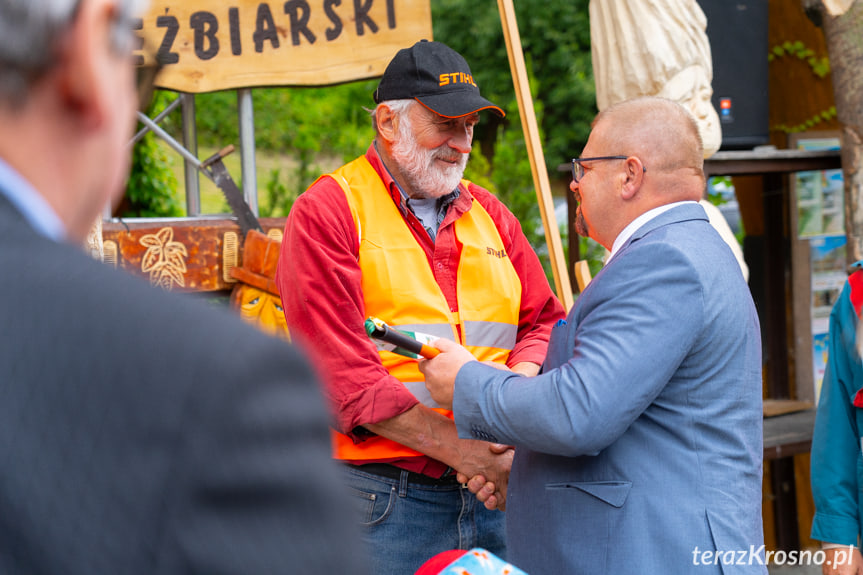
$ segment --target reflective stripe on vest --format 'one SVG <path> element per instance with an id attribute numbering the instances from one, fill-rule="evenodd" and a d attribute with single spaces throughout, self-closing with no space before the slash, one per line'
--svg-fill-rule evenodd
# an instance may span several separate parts
<path id="1" fill-rule="evenodd" d="M 362 273 L 362 284 L 366 316 L 376 316 L 397 329 L 424 333 L 457 341 L 466 347 L 481 361 L 505 362 L 516 343 L 521 296 L 521 282 L 510 260 L 493 220 L 475 198 L 470 208 L 453 224 L 456 237 L 462 247 L 457 273 L 458 312 L 452 312 L 436 280 L 424 250 L 417 242 L 379 176 L 363 156 L 330 175 L 344 191 L 357 229 L 360 248 L 358 260 Z M 333 431 L 335 458 L 353 461 L 394 459 L 423 455 L 407 447 L 378 436 L 355 445 L 349 437 Z M 416 361 L 379 348 L 382 363 L 389 373 L 404 383 L 423 404 L 433 406 Z M 451 412 L 434 408 L 451 418 Z M 462 181 L 466 189 L 470 182 Z"/>
<path id="2" fill-rule="evenodd" d="M 434 401 L 425 385 L 424 381 L 406 381 L 402 382 L 405 386 L 419 401 L 421 403 L 426 406 L 443 412 L 439 405 Z"/>
<path id="3" fill-rule="evenodd" d="M 481 321 L 467 321 L 464 326 L 464 339 L 467 345 L 478 347 L 490 347 L 511 350 L 515 347 L 517 335 L 517 326 L 505 323 Z M 440 338 L 452 339 L 452 327 L 448 324 L 401 324 L 391 326 L 403 331 L 427 334 Z M 379 351 L 384 349 L 387 344 L 375 341 Z"/>

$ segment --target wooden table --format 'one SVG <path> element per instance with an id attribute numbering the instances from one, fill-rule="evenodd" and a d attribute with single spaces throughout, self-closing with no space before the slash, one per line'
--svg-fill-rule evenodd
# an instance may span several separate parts
<path id="1" fill-rule="evenodd" d="M 810 451 L 816 411 L 813 407 L 805 410 L 764 418 L 763 425 L 763 452 L 765 461 L 807 452 Z"/>
<path id="2" fill-rule="evenodd" d="M 793 455 L 809 452 L 811 445 L 816 412 L 815 408 L 807 409 L 764 418 L 763 423 L 763 454 L 765 467 L 770 465 L 773 493 L 775 498 L 773 508 L 776 533 L 776 548 L 787 551 L 800 548 L 798 515 L 796 497 L 796 486 Z"/>

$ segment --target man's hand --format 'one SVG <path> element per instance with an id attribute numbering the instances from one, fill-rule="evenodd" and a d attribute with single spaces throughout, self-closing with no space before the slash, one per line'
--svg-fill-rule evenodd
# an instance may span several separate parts
<path id="1" fill-rule="evenodd" d="M 438 339 L 432 342 L 432 346 L 440 350 L 440 354 L 431 360 L 419 360 L 419 370 L 425 375 L 425 384 L 435 402 L 442 408 L 452 411 L 454 382 L 460 368 L 466 363 L 476 360 L 468 350 L 458 344 L 446 339 Z"/>
<path id="2" fill-rule="evenodd" d="M 477 492 L 489 482 L 489 493 L 479 495 L 489 509 L 504 507 L 506 488 L 514 452 L 509 446 L 468 439 L 460 439 L 454 422 L 444 415 L 422 404 L 418 403 L 406 411 L 392 418 L 363 426 L 372 432 L 407 446 L 446 464 L 456 470 L 460 482 L 466 483 L 471 478 Z"/>
<path id="3" fill-rule="evenodd" d="M 461 466 L 456 466 L 458 480 L 462 483 L 466 483 L 469 489 L 488 510 L 498 509 L 504 512 L 506 504 L 506 491 L 514 453 L 514 449 L 510 446 L 471 440 L 461 440 L 463 449 L 463 462 Z M 479 447 L 479 451 L 474 450 Z"/>
<path id="4" fill-rule="evenodd" d="M 512 447 L 500 444 L 492 444 L 471 440 L 460 440 L 459 444 L 462 463 L 451 466 L 458 472 L 458 481 L 467 484 L 469 490 L 490 510 L 497 509 L 504 510 L 506 503 L 506 490 L 514 452 Z M 437 339 L 431 344 L 442 352 L 433 359 L 419 361 L 419 370 L 425 375 L 425 384 L 435 402 L 442 408 L 452 410 L 455 379 L 462 366 L 475 359 L 469 351 L 460 345 L 445 339 Z M 534 364 L 517 364 L 528 375 L 533 368 L 538 371 L 539 367 Z M 499 369 L 510 370 L 504 364 L 485 362 Z M 474 449 L 481 445 L 479 453 Z"/>
<path id="5" fill-rule="evenodd" d="M 849 547 L 838 547 L 824 550 L 826 558 L 822 566 L 822 575 L 863 575 L 863 557 L 857 548 L 854 547 L 849 558 Z"/>
<path id="6" fill-rule="evenodd" d="M 498 490 L 496 485 L 492 482 L 487 480 L 484 475 L 477 475 L 471 478 L 461 473 L 457 473 L 457 480 L 463 484 L 466 484 L 468 489 L 475 495 L 480 502 L 484 503 L 485 507 L 490 510 L 498 509 L 504 512 L 506 504 L 506 485 L 502 486 L 502 490 Z M 514 447 L 502 444 L 492 443 L 488 447 L 492 453 L 501 454 L 513 451 Z"/>

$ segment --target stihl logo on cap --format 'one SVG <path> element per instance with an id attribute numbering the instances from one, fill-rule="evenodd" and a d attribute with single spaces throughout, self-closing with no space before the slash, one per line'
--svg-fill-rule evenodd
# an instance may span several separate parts
<path id="1" fill-rule="evenodd" d="M 477 87 L 471 75 L 461 72 L 455 72 L 453 73 L 441 74 L 439 77 L 439 86 L 444 86 L 458 83 L 469 84 L 475 87 Z"/>

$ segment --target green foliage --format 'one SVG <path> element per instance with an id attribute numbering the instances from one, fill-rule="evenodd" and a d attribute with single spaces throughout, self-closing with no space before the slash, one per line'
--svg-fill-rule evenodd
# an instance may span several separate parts
<path id="1" fill-rule="evenodd" d="M 587 260 L 591 275 L 594 276 L 601 270 L 604 265 L 604 259 L 607 253 L 604 247 L 590 238 L 579 237 L 579 247 L 580 259 Z"/>
<path id="2" fill-rule="evenodd" d="M 781 131 L 787 134 L 811 130 L 817 126 L 820 122 L 827 122 L 835 118 L 837 114 L 836 106 L 831 106 L 830 108 L 818 113 L 799 124 L 791 126 L 784 124 L 780 124 L 773 127 L 774 130 Z"/>
<path id="3" fill-rule="evenodd" d="M 465 173 L 465 178 L 495 194 L 510 210 L 523 225 L 525 234 L 533 246 L 542 243 L 544 237 L 541 226 L 538 230 L 535 224 L 539 221 L 539 211 L 533 186 L 530 164 L 526 154 L 524 141 L 520 134 L 513 131 L 499 130 L 493 161 L 497 169 L 492 169 L 492 163 L 474 146 Z"/>
<path id="4" fill-rule="evenodd" d="M 524 137 L 520 129 L 507 129 L 506 125 L 500 124 L 498 128 L 493 148 L 493 155 L 490 162 L 475 146 L 465 174 L 466 178 L 492 192 L 504 203 L 521 223 L 524 234 L 539 256 L 550 283 L 552 279 L 551 268 L 536 194 L 530 162 Z M 517 104 L 513 95 L 513 100 L 501 106 L 507 111 L 511 123 L 521 126 Z M 542 118 L 542 105 L 537 103 L 537 119 Z M 565 243 L 566 232 L 566 224 L 562 230 Z"/>
<path id="5" fill-rule="evenodd" d="M 373 137 L 371 122 L 362 106 L 374 106 L 372 95 L 377 81 L 363 81 L 321 88 L 275 88 L 257 89 L 253 91 L 255 115 L 255 148 L 296 156 L 310 165 L 318 155 L 339 157 L 346 161 L 363 153 Z M 198 113 L 197 122 L 199 143 L 217 148 L 239 140 L 237 116 L 237 99 L 234 92 L 216 92 L 197 96 L 196 102 Z"/>
<path id="6" fill-rule="evenodd" d="M 787 41 L 773 47 L 768 54 L 768 62 L 773 63 L 785 57 L 795 57 L 799 60 L 804 61 L 808 64 L 813 74 L 819 78 L 825 78 L 830 74 L 831 68 L 828 56 L 817 56 L 813 50 L 798 40 L 796 41 Z M 771 129 L 788 134 L 811 130 L 821 123 L 830 121 L 836 118 L 837 112 L 835 106 L 831 107 L 818 113 L 798 124 L 794 125 L 780 124 Z"/>
<path id="7" fill-rule="evenodd" d="M 294 199 L 320 175 L 319 160 L 336 157 L 343 163 L 361 155 L 374 137 L 370 119 L 362 106 L 374 106 L 372 95 L 377 81 L 364 81 L 322 88 L 274 88 L 253 90 L 253 102 L 255 113 L 255 145 L 257 149 L 286 155 L 296 162 L 296 166 L 285 173 L 282 183 L 282 169 L 271 175 L 266 188 L 270 202 L 267 208 L 262 208 L 262 216 L 286 214 Z M 217 92 L 199 95 L 196 100 L 198 137 L 201 145 L 217 148 L 239 141 L 237 114 L 237 99 L 234 92 Z"/>
<path id="8" fill-rule="evenodd" d="M 729 195 L 734 195 L 735 190 L 732 176 L 714 176 L 709 179 L 708 186 L 708 201 L 718 207 L 729 202 Z M 736 240 L 742 247 L 745 234 L 742 217 L 738 223 L 738 230 L 734 233 Z"/>
<path id="9" fill-rule="evenodd" d="M 550 283 L 552 277 L 545 238 L 520 120 L 511 72 L 497 4 L 492 0 L 431 0 L 435 39 L 447 44 L 465 57 L 484 96 L 502 107 L 507 115 L 503 120 L 486 112 L 475 130 L 475 138 L 489 163 L 490 189 L 507 205 L 520 221 L 525 234 L 540 257 Z M 515 6 L 522 46 L 549 178 L 555 182 L 559 165 L 578 155 L 585 144 L 596 112 L 595 89 L 592 70 L 588 8 L 589 0 L 519 0 Z M 599 271 L 604 250 L 582 247 L 582 254 L 592 258 L 591 270 Z M 567 246 L 568 227 L 564 221 L 560 231 L 565 251 Z M 470 164 L 478 163 L 473 156 Z"/>
<path id="10" fill-rule="evenodd" d="M 274 217 L 288 214 L 293 203 L 296 199 L 300 192 L 289 190 L 287 185 L 281 181 L 281 169 L 271 170 L 269 178 L 265 186 L 267 201 L 259 203 L 259 212 L 262 217 Z"/>
<path id="11" fill-rule="evenodd" d="M 710 178 L 710 184 L 708 187 L 708 200 L 714 205 L 718 207 L 727 202 L 728 200 L 722 192 L 726 190 L 732 190 L 734 189 L 732 176 L 714 176 Z"/>
<path id="12" fill-rule="evenodd" d="M 536 248 L 544 244 L 544 237 L 533 178 L 525 141 L 521 130 L 500 128 L 497 135 L 492 163 L 493 169 L 491 176 L 498 198 L 509 208 L 522 224 L 523 231 L 529 242 Z M 514 101 L 510 103 L 512 121 L 520 125 L 517 106 Z"/>
<path id="13" fill-rule="evenodd" d="M 196 117 L 196 126 L 199 146 L 213 147 L 219 149 L 231 143 L 239 144 L 238 104 L 236 91 L 223 91 L 196 95 L 195 99 Z M 256 89 L 253 93 L 253 100 L 257 100 L 261 91 Z M 271 114 L 277 111 L 272 109 Z"/>
<path id="14" fill-rule="evenodd" d="M 169 158 L 157 144 L 153 133 L 149 133 L 132 149 L 132 165 L 121 215 L 125 217 L 173 217 L 182 215 L 183 211 L 174 194 L 177 187 L 177 182 L 171 167 L 174 158 Z M 147 114 L 152 117 L 155 110 L 162 110 L 172 98 L 164 92 L 158 92 Z"/>
<path id="15" fill-rule="evenodd" d="M 828 56 L 816 56 L 814 50 L 805 46 L 800 40 L 792 42 L 786 41 L 779 45 L 773 47 L 768 54 L 768 62 L 773 62 L 778 58 L 782 58 L 786 56 L 792 56 L 804 61 L 809 65 L 813 73 L 820 78 L 824 78 L 829 74 L 831 69 Z"/>
<path id="16" fill-rule="evenodd" d="M 548 170 L 554 174 L 557 166 L 578 154 L 586 142 L 592 120 L 596 113 L 595 92 L 591 60 L 588 9 L 589 0 L 520 0 L 515 5 L 522 46 L 528 70 L 532 77 L 531 88 L 535 104 L 542 106 L 544 113 L 541 125 L 544 132 L 543 147 Z M 495 103 L 514 102 L 514 88 L 497 5 L 493 0 L 431 0 L 435 39 L 447 44 L 465 57 L 484 95 Z M 497 125 L 502 122 L 509 129 L 521 131 L 520 124 L 507 106 L 508 117 L 501 121 L 487 113 L 478 127 L 477 138 L 483 146 L 483 152 L 489 157 L 488 149 L 497 138 Z"/>

